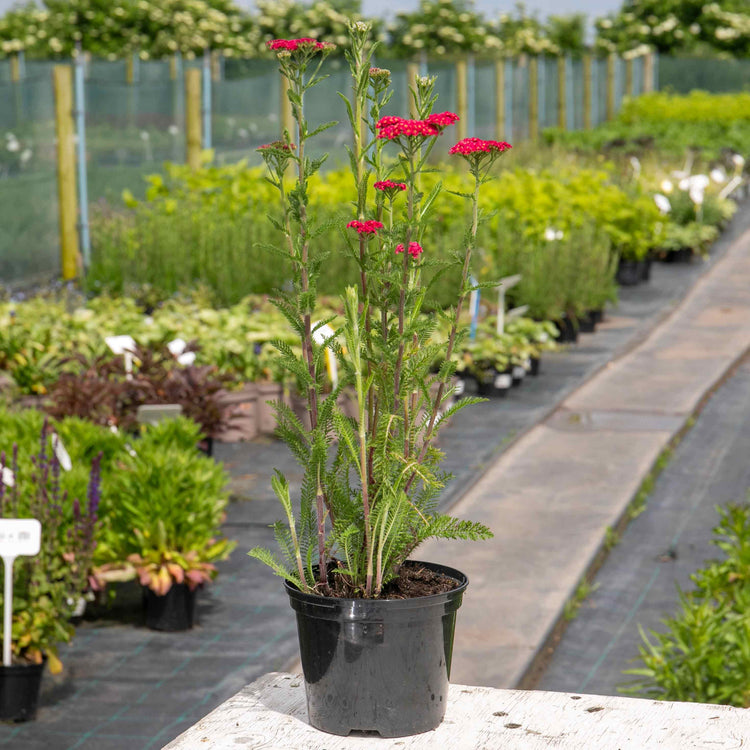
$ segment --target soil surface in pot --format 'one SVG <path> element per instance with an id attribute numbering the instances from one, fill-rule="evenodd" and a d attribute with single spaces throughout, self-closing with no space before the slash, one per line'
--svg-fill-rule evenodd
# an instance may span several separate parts
<path id="1" fill-rule="evenodd" d="M 387 584 L 383 589 L 380 599 L 405 599 L 423 597 L 448 592 L 458 587 L 459 581 L 444 574 L 429 569 L 418 564 L 407 562 L 401 568 L 399 576 Z M 338 576 L 333 568 L 329 576 L 329 590 L 325 595 L 342 598 L 357 598 L 347 583 Z"/>

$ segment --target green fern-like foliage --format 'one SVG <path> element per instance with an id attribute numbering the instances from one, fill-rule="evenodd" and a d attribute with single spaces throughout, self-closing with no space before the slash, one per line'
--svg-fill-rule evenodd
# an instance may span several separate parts
<path id="1" fill-rule="evenodd" d="M 492 535 L 482 524 L 452 518 L 437 512 L 437 499 L 448 478 L 440 469 L 442 455 L 434 440 L 447 419 L 480 399 L 466 399 L 453 404 L 451 354 L 461 339 L 460 312 L 470 290 L 470 260 L 478 223 L 478 191 L 496 154 L 492 149 L 469 161 L 475 191 L 466 195 L 473 201 L 474 221 L 467 233 L 466 247 L 456 253 L 457 267 L 442 269 L 458 273 L 461 280 L 456 308 L 431 317 L 423 314 L 431 288 L 421 278 L 431 261 L 421 245 L 441 185 L 424 194 L 419 179 L 437 134 L 397 139 L 396 161 L 386 159 L 386 141 L 377 133 L 381 110 L 391 96 L 387 73 L 371 71 L 367 29 L 357 25 L 351 28 L 351 50 L 347 53 L 354 83 L 352 99 L 346 102 L 354 136 L 349 155 L 356 186 L 355 218 L 342 232 L 342 246 L 359 264 L 361 285 L 345 290 L 343 324 L 332 334 L 324 328 L 335 320 L 314 321 L 316 280 L 329 248 L 318 248 L 314 241 L 318 231 L 308 213 L 308 181 L 323 161 L 308 159 L 306 141 L 314 134 L 304 117 L 303 99 L 306 92 L 322 80 L 318 75 L 321 50 L 311 43 L 279 55 L 280 68 L 290 83 L 289 96 L 297 132 L 260 150 L 269 169 L 269 181 L 279 189 L 283 215 L 275 220 L 285 233 L 292 277 L 290 288 L 275 301 L 300 340 L 301 355 L 282 341 L 277 343 L 281 366 L 295 378 L 299 392 L 306 398 L 310 425 L 306 425 L 283 403 L 276 404 L 279 437 L 283 438 L 304 471 L 300 494 L 293 501 L 285 478 L 277 474 L 272 484 L 286 517 L 274 526 L 278 554 L 259 547 L 249 553 L 304 592 L 378 598 L 418 545 L 429 538 L 480 540 Z M 417 117 L 427 124 L 435 102 L 434 79 L 416 79 L 412 92 Z M 332 357 L 338 365 L 339 381 L 333 388 L 326 377 L 326 362 Z M 446 322 L 450 330 L 447 343 L 435 343 L 437 326 Z M 354 415 L 340 407 L 345 394 L 355 403 Z M 289 189 L 288 169 L 296 169 L 295 185 Z M 440 127 L 452 124 L 449 116 Z"/>

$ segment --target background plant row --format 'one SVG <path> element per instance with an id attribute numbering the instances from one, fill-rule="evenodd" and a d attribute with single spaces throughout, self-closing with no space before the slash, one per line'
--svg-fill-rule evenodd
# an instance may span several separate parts
<path id="1" fill-rule="evenodd" d="M 360 0 L 315 0 L 309 4 L 295 0 L 256 0 L 257 13 L 244 12 L 230 0 L 45 0 L 41 6 L 32 1 L 9 11 L 0 20 L 0 53 L 9 54 L 22 51 L 38 57 L 70 56 L 79 42 L 84 50 L 98 56 L 119 57 L 136 52 L 143 59 L 164 57 L 179 52 L 191 57 L 208 49 L 220 50 L 227 56 L 251 57 L 263 52 L 266 39 L 311 36 L 347 46 L 346 21 L 362 17 Z M 372 19 L 376 32 L 394 55 L 409 57 L 427 50 L 439 55 L 466 53 L 580 53 L 586 46 L 586 18 L 583 14 L 551 15 L 544 23 L 518 3 L 514 11 L 489 20 L 475 11 L 468 0 L 421 0 L 418 11 L 400 14 L 386 27 L 381 19 Z M 719 0 L 706 4 L 693 0 L 626 0 L 620 12 L 597 19 L 595 47 L 603 51 L 626 51 L 643 44 L 663 52 L 700 51 L 741 56 L 750 53 L 750 17 L 745 0 Z"/>

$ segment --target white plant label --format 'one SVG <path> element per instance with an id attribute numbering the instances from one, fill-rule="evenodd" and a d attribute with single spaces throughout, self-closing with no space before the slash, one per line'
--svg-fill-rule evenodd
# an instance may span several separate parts
<path id="1" fill-rule="evenodd" d="M 61 468 L 66 471 L 72 470 L 72 461 L 67 451 L 57 433 L 52 433 L 52 447 Z"/>
<path id="2" fill-rule="evenodd" d="M 176 357 L 180 355 L 184 352 L 187 345 L 185 341 L 181 338 L 176 338 L 168 343 L 167 347 L 172 355 Z"/>
<path id="3" fill-rule="evenodd" d="M 3 560 L 4 568 L 3 637 L 3 666 L 11 666 L 11 643 L 13 599 L 13 566 L 16 556 L 33 556 L 39 553 L 41 545 L 41 523 L 36 519 L 0 519 L 0 556 Z"/>
<path id="4" fill-rule="evenodd" d="M 512 379 L 521 379 L 525 377 L 526 371 L 524 367 L 519 365 L 514 365 L 512 372 Z"/>
<path id="5" fill-rule="evenodd" d="M 39 553 L 41 541 L 41 523 L 36 519 L 26 519 L 2 518 L 0 522 L 0 555 L 4 560 L 21 556 L 34 556 Z"/>
<path id="6" fill-rule="evenodd" d="M 454 387 L 454 394 L 457 396 L 462 396 L 465 391 L 465 383 L 463 379 L 458 379 Z"/>
<path id="7" fill-rule="evenodd" d="M 117 355 L 123 355 L 126 375 L 126 379 L 132 379 L 133 359 L 133 354 L 136 347 L 136 343 L 132 336 L 127 335 L 105 337 L 105 342 L 112 352 Z"/>
<path id="8" fill-rule="evenodd" d="M 334 388 L 338 386 L 338 374 L 336 356 L 329 347 L 325 352 L 326 360 L 326 365 L 330 379 Z M 314 341 L 319 345 L 323 345 L 328 340 L 334 336 L 335 332 L 331 326 L 327 324 L 317 327 L 314 323 L 313 328 L 315 329 L 312 334 Z"/>
<path id="9" fill-rule="evenodd" d="M 512 385 L 512 375 L 505 373 L 500 373 L 495 376 L 494 383 L 494 387 L 498 389 L 509 389 Z"/>
<path id="10" fill-rule="evenodd" d="M 13 472 L 8 467 L 3 467 L 2 472 L 0 476 L 2 483 L 9 487 L 13 487 L 15 483 L 15 478 Z"/>

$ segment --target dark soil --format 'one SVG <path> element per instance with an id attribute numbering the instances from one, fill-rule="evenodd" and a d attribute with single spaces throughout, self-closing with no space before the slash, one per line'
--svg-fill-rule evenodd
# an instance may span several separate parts
<path id="1" fill-rule="evenodd" d="M 392 580 L 384 587 L 380 598 L 390 600 L 416 598 L 448 592 L 458 587 L 459 581 L 449 576 L 429 569 L 417 563 L 407 562 L 402 565 L 398 577 Z M 325 595 L 340 598 L 358 598 L 358 596 L 345 581 L 338 577 L 334 573 L 329 576 L 329 589 Z"/>

